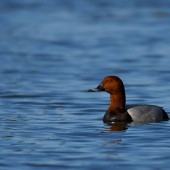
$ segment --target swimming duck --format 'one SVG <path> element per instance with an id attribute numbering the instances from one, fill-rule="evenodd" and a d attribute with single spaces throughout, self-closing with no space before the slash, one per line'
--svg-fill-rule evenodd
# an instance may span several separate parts
<path id="1" fill-rule="evenodd" d="M 111 102 L 111 103 L 103 118 L 104 123 L 105 122 L 137 122 L 158 122 L 166 120 L 170 120 L 167 114 L 163 109 L 163 108 L 158 106 L 152 105 L 140 105 L 134 106 L 130 108 L 126 108 L 126 98 L 124 85 L 122 81 L 119 77 L 115 76 L 108 76 L 104 78 L 104 79 L 97 88 L 87 90 L 91 92 L 104 91 L 108 92 L 110 94 Z"/>

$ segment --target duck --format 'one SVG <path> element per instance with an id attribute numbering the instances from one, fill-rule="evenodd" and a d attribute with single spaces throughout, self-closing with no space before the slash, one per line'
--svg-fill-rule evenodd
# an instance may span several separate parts
<path id="1" fill-rule="evenodd" d="M 154 105 L 135 105 L 131 107 L 127 107 L 126 104 L 126 99 L 125 88 L 123 82 L 119 77 L 115 76 L 108 76 L 103 79 L 103 80 L 96 88 L 90 89 L 87 91 L 92 92 L 104 91 L 110 94 L 110 101 L 111 99 L 110 105 L 103 118 L 103 122 L 108 123 L 122 123 L 131 123 L 129 122 L 141 123 L 158 122 L 170 120 L 169 119 L 168 115 L 162 107 Z"/>

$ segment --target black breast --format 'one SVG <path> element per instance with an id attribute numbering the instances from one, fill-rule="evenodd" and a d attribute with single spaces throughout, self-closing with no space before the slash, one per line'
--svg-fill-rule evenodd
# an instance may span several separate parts
<path id="1" fill-rule="evenodd" d="M 131 117 L 128 113 L 127 111 L 123 113 L 116 113 L 109 111 L 107 111 L 104 116 L 103 118 L 103 122 L 107 123 L 108 122 L 132 122 L 132 118 Z"/>

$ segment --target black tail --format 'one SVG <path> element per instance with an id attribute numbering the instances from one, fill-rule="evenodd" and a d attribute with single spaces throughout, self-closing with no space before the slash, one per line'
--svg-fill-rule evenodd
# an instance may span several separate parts
<path id="1" fill-rule="evenodd" d="M 163 120 L 169 120 L 168 114 L 163 110 L 165 109 L 162 109 L 163 113 Z"/>

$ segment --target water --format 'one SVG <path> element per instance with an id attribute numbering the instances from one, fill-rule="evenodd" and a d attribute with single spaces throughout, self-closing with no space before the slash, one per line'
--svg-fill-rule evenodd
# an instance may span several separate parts
<path id="1" fill-rule="evenodd" d="M 170 87 L 169 67 L 170 59 L 170 30 L 169 0 L 153 1 L 141 0 L 133 0 L 128 3 L 122 0 L 93 0 L 76 0 L 72 1 L 66 0 L 59 1 L 53 0 L 46 1 L 42 0 L 1 0 L 0 5 L 0 81 L 0 151 L 0 169 L 6 170 L 11 169 L 108 169 L 121 169 L 127 168 L 136 169 L 169 169 L 170 149 L 170 141 L 169 136 L 170 122 L 153 123 L 142 125 L 111 126 L 103 123 L 102 118 L 109 105 L 109 95 L 103 92 L 99 93 L 88 93 L 87 89 L 96 87 L 106 75 L 116 75 L 121 77 L 125 84 L 128 104 L 152 104 L 163 106 L 168 113 L 170 112 L 170 99 L 169 95 Z"/>

